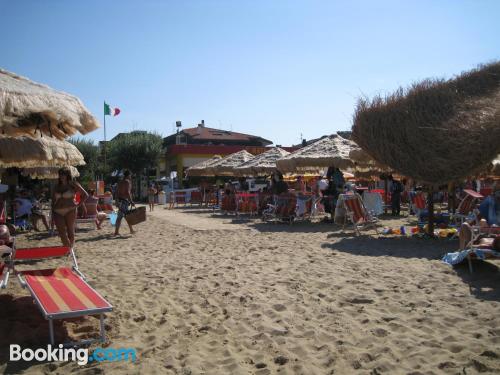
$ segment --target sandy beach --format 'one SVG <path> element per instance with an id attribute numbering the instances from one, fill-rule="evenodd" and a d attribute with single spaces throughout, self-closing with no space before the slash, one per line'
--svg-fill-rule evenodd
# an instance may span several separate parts
<path id="1" fill-rule="evenodd" d="M 153 374 L 467 374 L 500 372 L 500 261 L 476 262 L 472 276 L 464 265 L 454 269 L 441 262 L 442 255 L 457 248 L 458 240 L 434 240 L 411 238 L 379 238 L 372 232 L 356 238 L 351 230 L 343 234 L 338 227 L 326 223 L 266 224 L 257 219 L 236 221 L 233 217 L 213 217 L 212 211 L 195 208 L 168 210 L 158 206 L 134 237 L 124 226 L 122 238 L 113 238 L 108 222 L 101 231 L 83 229 L 78 232 L 76 253 L 82 270 L 91 284 L 113 304 L 115 310 L 106 317 L 108 347 L 134 347 L 139 355 L 136 362 L 95 363 L 80 367 L 74 363 L 8 363 L 8 344 L 18 343 L 25 347 L 44 346 L 48 341 L 48 325 L 15 278 L 0 295 L 0 371 L 4 373 Z M 86 318 L 56 323 L 56 341 L 97 336 L 98 319 Z M 59 244 L 59 238 L 29 232 L 18 237 L 18 247 Z M 64 263 L 51 261 L 42 263 L 44 267 Z M 386 224 L 397 227 L 398 221 L 388 220 Z"/>

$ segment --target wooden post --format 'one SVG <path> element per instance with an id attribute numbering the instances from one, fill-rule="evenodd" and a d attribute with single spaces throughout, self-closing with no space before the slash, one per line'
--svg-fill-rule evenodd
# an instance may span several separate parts
<path id="1" fill-rule="evenodd" d="M 387 208 L 388 190 L 388 180 L 387 176 L 385 176 L 384 183 L 384 214 L 387 214 Z"/>
<path id="2" fill-rule="evenodd" d="M 428 200 L 428 232 L 429 236 L 434 237 L 434 209 L 433 194 L 434 190 L 431 186 L 429 189 Z"/>

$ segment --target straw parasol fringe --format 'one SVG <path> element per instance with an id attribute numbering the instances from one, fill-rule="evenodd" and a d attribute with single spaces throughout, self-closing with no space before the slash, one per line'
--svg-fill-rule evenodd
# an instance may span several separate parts
<path id="1" fill-rule="evenodd" d="M 14 137 L 4 136 L 0 135 L 0 168 L 8 168 L 12 167 L 23 168 L 53 167 L 85 165 L 84 157 L 73 144 L 66 141 L 48 137 L 32 137 L 26 136 Z"/>
<path id="2" fill-rule="evenodd" d="M 58 174 L 60 167 L 39 167 L 35 168 L 24 168 L 21 173 L 25 176 L 29 176 L 34 179 L 57 179 L 59 175 Z M 72 177 L 79 177 L 80 175 L 79 171 L 74 166 L 67 167 L 70 169 Z"/>
<path id="3" fill-rule="evenodd" d="M 219 155 L 216 155 L 209 159 L 196 164 L 196 165 L 189 167 L 186 171 L 186 175 L 189 176 L 212 176 L 210 169 L 209 171 L 210 166 L 217 162 L 218 161 L 223 158 Z"/>
<path id="4" fill-rule="evenodd" d="M 252 176 L 267 175 L 272 173 L 277 170 L 276 162 L 277 160 L 286 156 L 290 154 L 289 152 L 278 147 L 274 147 L 267 151 L 254 157 L 254 158 L 245 162 L 241 164 L 235 168 L 236 173 L 241 176 Z"/>
<path id="5" fill-rule="evenodd" d="M 315 172 L 320 169 L 332 166 L 342 169 L 346 169 L 354 166 L 354 162 L 350 159 L 349 155 L 352 149 L 360 149 L 355 143 L 342 137 L 337 134 L 334 134 L 321 139 L 290 154 L 277 161 L 277 166 L 280 171 L 284 173 L 293 172 Z"/>
<path id="6" fill-rule="evenodd" d="M 245 150 L 243 150 L 238 152 L 231 154 L 219 160 L 209 167 L 208 169 L 213 175 L 218 176 L 235 176 L 236 172 L 235 167 L 254 158 L 254 156 Z"/>
<path id="7" fill-rule="evenodd" d="M 439 185 L 464 179 L 483 170 L 500 151 L 500 63 L 496 62 L 471 71 L 449 80 L 428 80 L 415 84 L 408 89 L 401 89 L 386 97 L 377 96 L 371 100 L 360 98 L 355 112 L 352 130 L 353 140 L 361 146 L 373 159 L 397 171 L 401 174 L 430 185 Z"/>
<path id="8" fill-rule="evenodd" d="M 34 82 L 10 72 L 0 69 L 0 131 L 6 135 L 20 135 L 25 134 L 34 135 L 37 129 L 52 136 L 63 139 L 78 132 L 85 134 L 98 128 L 99 124 L 78 98 L 63 92 L 57 91 L 47 86 Z"/>

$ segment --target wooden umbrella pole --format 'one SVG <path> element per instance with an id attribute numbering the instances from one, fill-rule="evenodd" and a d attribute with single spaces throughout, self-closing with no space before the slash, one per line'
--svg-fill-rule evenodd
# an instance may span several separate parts
<path id="1" fill-rule="evenodd" d="M 434 192 L 432 186 L 429 190 L 428 199 L 428 232 L 429 236 L 434 237 L 434 211 L 433 192 Z"/>
<path id="2" fill-rule="evenodd" d="M 387 205 L 388 193 L 388 181 L 387 176 L 384 180 L 384 214 L 387 214 L 387 209 L 388 203 Z"/>

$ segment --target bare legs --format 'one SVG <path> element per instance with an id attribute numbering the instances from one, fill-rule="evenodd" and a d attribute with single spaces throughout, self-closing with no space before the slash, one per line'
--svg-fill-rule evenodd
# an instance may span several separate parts
<path id="1" fill-rule="evenodd" d="M 76 210 L 72 210 L 63 216 L 59 214 L 55 213 L 54 215 L 54 219 L 59 235 L 64 246 L 73 247 L 75 240 L 75 228 Z"/>
<path id="2" fill-rule="evenodd" d="M 119 235 L 119 231 L 123 217 L 122 215 L 118 214 L 118 215 L 115 226 L 115 231 L 114 235 L 117 236 Z M 131 235 L 132 234 L 136 233 L 135 232 L 130 224 L 129 225 L 127 221 Z"/>

